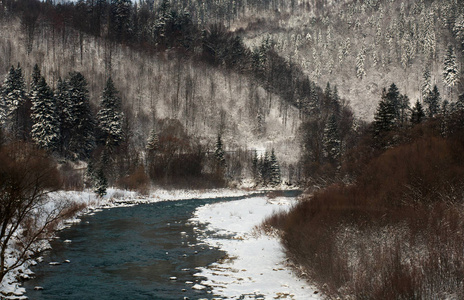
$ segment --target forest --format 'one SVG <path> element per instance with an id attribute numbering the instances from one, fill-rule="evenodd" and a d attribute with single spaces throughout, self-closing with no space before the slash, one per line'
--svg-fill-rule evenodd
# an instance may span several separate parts
<path id="1" fill-rule="evenodd" d="M 368 299 L 405 299 L 462 298 L 462 232 L 464 121 L 464 5 L 459 1 L 431 1 L 370 0 L 350 1 L 292 0 L 252 1 L 230 0 L 193 1 L 171 0 L 132 2 L 128 0 L 60 2 L 29 0 L 2 0 L 0 8 L 0 69 L 6 76 L 0 87 L 0 148 L 5 149 L 19 142 L 32 146 L 52 160 L 57 167 L 64 190 L 91 188 L 102 197 L 110 186 L 147 193 L 154 187 L 185 188 L 297 186 L 306 190 L 309 196 L 288 212 L 270 217 L 259 229 L 266 233 L 277 232 L 291 261 L 303 277 L 314 283 L 329 297 L 350 297 Z"/>

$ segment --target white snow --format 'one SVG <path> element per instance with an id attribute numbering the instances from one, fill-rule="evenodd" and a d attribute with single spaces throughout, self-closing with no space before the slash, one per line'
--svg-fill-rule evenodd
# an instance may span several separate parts
<path id="1" fill-rule="evenodd" d="M 227 255 L 223 261 L 215 263 L 205 268 L 201 268 L 197 276 L 203 276 L 208 278 L 200 283 L 211 288 L 215 295 L 232 299 L 238 299 L 242 297 L 262 297 L 269 298 L 316 299 L 320 298 L 315 292 L 315 288 L 310 286 L 307 282 L 299 278 L 285 264 L 285 255 L 277 238 L 264 235 L 257 235 L 253 229 L 263 221 L 265 217 L 276 211 L 289 208 L 295 200 L 290 198 L 280 198 L 270 199 L 266 197 L 257 197 L 248 199 L 204 205 L 197 209 L 191 222 L 207 224 L 206 229 L 199 233 L 202 239 L 207 245 L 217 247 L 225 251 Z M 215 232 L 212 236 L 209 232 Z"/>
<path id="2" fill-rule="evenodd" d="M 229 258 L 205 268 L 201 268 L 199 275 L 208 279 L 191 287 L 198 288 L 212 287 L 213 293 L 234 299 L 242 296 L 251 295 L 279 297 L 292 296 L 296 299 L 310 299 L 315 291 L 304 281 L 298 278 L 290 269 L 285 266 L 285 257 L 278 240 L 272 237 L 253 235 L 253 226 L 260 224 L 266 216 L 279 209 L 288 209 L 295 200 L 290 198 L 279 198 L 271 199 L 264 197 L 257 197 L 248 199 L 211 204 L 198 208 L 191 222 L 208 224 L 204 232 L 196 228 L 201 240 L 210 247 L 218 247 L 227 252 Z M 82 213 L 91 214 L 106 208 L 135 205 L 139 203 L 146 203 L 194 199 L 202 199 L 245 196 L 257 193 L 257 191 L 236 189 L 198 190 L 154 190 L 148 195 L 142 196 L 135 192 L 112 189 L 108 189 L 108 194 L 100 200 L 92 191 L 63 191 L 50 194 L 52 200 L 49 209 L 53 208 L 53 201 L 57 202 L 65 199 L 80 204 L 85 204 L 86 208 Z M 19 277 L 33 276 L 29 266 L 37 263 L 41 258 L 30 260 L 20 267 L 7 275 L 0 284 L 0 295 L 6 299 L 26 299 L 25 290 L 18 282 Z M 81 221 L 76 215 L 73 219 L 67 220 L 60 225 L 59 230 Z M 47 241 L 41 241 L 37 248 L 44 250 L 50 245 Z M 206 232 L 213 232 L 213 236 L 207 236 Z"/>

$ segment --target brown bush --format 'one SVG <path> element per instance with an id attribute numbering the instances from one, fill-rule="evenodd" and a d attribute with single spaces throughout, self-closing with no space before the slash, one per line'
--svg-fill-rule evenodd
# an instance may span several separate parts
<path id="1" fill-rule="evenodd" d="M 415 128 L 404 139 L 410 142 L 374 155 L 364 163 L 354 184 L 334 184 L 322 191 L 316 192 L 311 198 L 300 202 L 288 212 L 272 216 L 261 226 L 262 230 L 271 232 L 270 226 L 277 229 L 287 252 L 292 261 L 303 268 L 309 279 L 316 283 L 329 297 L 345 296 L 349 295 L 356 299 L 411 299 L 464 298 L 464 234 L 464 198 L 464 141 L 457 136 L 445 139 L 437 135 L 433 126 L 429 124 Z M 363 146 L 366 153 L 369 147 Z"/>
<path id="2" fill-rule="evenodd" d="M 121 179 L 117 181 L 117 186 L 124 189 L 137 191 L 143 194 L 147 194 L 148 192 L 150 180 L 143 166 L 138 166 L 133 173 L 128 175 Z"/>

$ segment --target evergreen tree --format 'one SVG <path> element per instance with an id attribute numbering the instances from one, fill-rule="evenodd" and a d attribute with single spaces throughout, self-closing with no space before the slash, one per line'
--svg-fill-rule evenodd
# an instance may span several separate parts
<path id="1" fill-rule="evenodd" d="M 72 126 L 71 117 L 67 114 L 71 112 L 68 108 L 69 100 L 68 93 L 68 89 L 69 90 L 66 79 L 64 82 L 60 77 L 57 82 L 57 86 L 54 92 L 54 96 L 56 103 L 58 118 L 60 126 L 59 133 L 60 131 L 60 153 L 65 157 L 68 148 L 71 135 Z"/>
<path id="2" fill-rule="evenodd" d="M 28 103 L 29 105 L 26 95 L 24 78 L 22 74 L 22 70 L 20 66 L 15 69 L 12 65 L 5 79 L 1 92 L 3 100 L 3 112 L 6 129 L 12 133 L 14 137 L 25 140 L 28 134 L 29 124 Z"/>
<path id="3" fill-rule="evenodd" d="M 224 174 L 225 168 L 226 167 L 225 154 L 223 149 L 223 145 L 222 141 L 221 136 L 222 135 L 218 134 L 217 139 L 214 156 L 215 157 L 216 167 L 216 173 L 220 174 Z"/>
<path id="4" fill-rule="evenodd" d="M 106 195 L 108 186 L 108 182 L 106 177 L 102 168 L 99 168 L 95 175 L 95 186 L 94 184 L 95 189 L 94 192 L 101 198 Z"/>
<path id="5" fill-rule="evenodd" d="M 436 85 L 435 85 L 433 89 L 424 100 L 425 105 L 426 103 L 427 109 L 426 107 L 427 116 L 430 118 L 434 117 L 438 114 L 440 106 L 441 98 L 440 99 L 440 94 Z"/>
<path id="6" fill-rule="evenodd" d="M 111 76 L 107 82 L 101 98 L 100 109 L 97 114 L 97 120 L 99 129 L 101 134 L 100 138 L 101 142 L 108 146 L 118 146 L 123 139 L 123 114 L 121 111 L 121 101 L 118 96 L 118 92 L 115 88 Z"/>
<path id="7" fill-rule="evenodd" d="M 423 75 L 421 89 L 422 99 L 425 99 L 428 95 L 431 90 L 432 90 L 431 85 L 431 76 L 430 71 L 428 67 L 427 66 L 424 70 Z"/>
<path id="8" fill-rule="evenodd" d="M 37 63 L 35 64 L 33 68 L 31 79 L 30 89 L 31 93 L 30 91 L 31 96 L 36 89 L 39 82 L 41 78 L 41 73 Z"/>
<path id="9" fill-rule="evenodd" d="M 280 167 L 276 158 L 274 149 L 272 149 L 271 155 L 269 161 L 269 182 L 272 186 L 276 186 L 280 184 L 281 182 L 281 174 Z"/>
<path id="10" fill-rule="evenodd" d="M 40 147 L 47 150 L 54 151 L 58 149 L 60 140 L 60 130 L 59 118 L 57 112 L 56 102 L 53 96 L 53 93 L 46 82 L 44 77 L 42 77 L 34 86 L 31 101 L 32 103 L 31 116 L 33 124 L 31 134 L 33 141 Z"/>
<path id="11" fill-rule="evenodd" d="M 400 114 L 401 108 L 400 99 L 400 95 L 399 91 L 397 87 L 394 83 L 392 83 L 389 88 L 385 96 L 386 96 L 387 101 L 391 108 L 394 114 L 394 120 L 398 125 L 401 118 L 400 119 L 401 112 Z"/>
<path id="12" fill-rule="evenodd" d="M 261 183 L 264 185 L 262 186 L 267 186 L 270 182 L 270 158 L 269 153 L 267 150 L 264 155 L 265 156 L 261 156 L 260 162 L 260 166 Z"/>
<path id="13" fill-rule="evenodd" d="M 358 54 L 356 58 L 356 77 L 360 79 L 361 79 L 366 76 L 365 67 L 364 68 L 365 56 L 365 50 L 364 45 L 361 50 Z"/>
<path id="14" fill-rule="evenodd" d="M 159 147 L 159 138 L 157 133 L 155 129 L 152 129 L 150 133 L 149 137 L 147 141 L 146 149 L 150 151 L 156 151 Z"/>
<path id="15" fill-rule="evenodd" d="M 420 102 L 417 100 L 414 107 L 412 108 L 411 117 L 411 123 L 414 124 L 418 124 L 422 122 L 422 121 L 425 117 L 425 113 Z"/>
<path id="16" fill-rule="evenodd" d="M 258 157 L 256 149 L 253 154 L 252 163 L 252 175 L 256 185 L 257 184 L 259 183 L 259 162 Z"/>
<path id="17" fill-rule="evenodd" d="M 130 26 L 131 4 L 131 0 L 111 0 L 110 28 L 111 37 L 117 41 L 121 42 L 126 40 L 130 38 Z"/>
<path id="18" fill-rule="evenodd" d="M 443 75 L 444 83 L 450 88 L 456 84 L 458 80 L 458 67 L 456 59 L 456 56 L 454 52 L 454 48 L 450 45 L 447 50 L 444 60 L 444 64 Z"/>
<path id="19" fill-rule="evenodd" d="M 407 123 L 408 117 L 408 112 L 410 111 L 410 107 L 409 98 L 407 95 L 400 95 L 399 100 L 399 117 L 398 124 L 402 127 Z"/>
<path id="20" fill-rule="evenodd" d="M 70 78 L 66 85 L 68 89 L 66 93 L 65 102 L 63 108 L 63 112 L 67 121 L 67 126 L 70 134 L 69 143 L 67 146 L 71 158 L 78 159 L 88 158 L 95 146 L 94 127 L 95 129 L 94 120 L 90 108 L 89 93 L 87 89 L 87 83 L 83 75 L 78 72 L 70 72 Z"/>
<path id="21" fill-rule="evenodd" d="M 340 147 L 341 143 L 339 134 L 337 121 L 336 117 L 333 113 L 329 118 L 329 119 L 324 129 L 324 135 L 323 139 L 324 151 L 325 155 L 330 163 L 336 163 L 340 157 L 341 152 Z"/>
<path id="22" fill-rule="evenodd" d="M 390 131 L 394 128 L 395 115 L 395 111 L 394 107 L 391 102 L 388 98 L 385 88 L 383 92 L 383 96 L 379 104 L 376 113 L 374 117 L 374 135 L 378 137 Z"/>

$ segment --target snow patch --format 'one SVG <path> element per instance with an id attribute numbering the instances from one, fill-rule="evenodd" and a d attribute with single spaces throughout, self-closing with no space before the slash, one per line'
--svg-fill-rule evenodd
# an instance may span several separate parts
<path id="1" fill-rule="evenodd" d="M 202 285 L 210 287 L 215 295 L 220 295 L 227 298 L 237 299 L 245 297 L 279 298 L 286 297 L 296 299 L 320 299 L 315 293 L 315 288 L 308 285 L 305 280 L 301 279 L 290 269 L 285 264 L 285 255 L 277 238 L 253 233 L 253 228 L 274 212 L 290 208 L 296 200 L 292 198 L 278 198 L 270 199 L 266 197 L 257 197 L 241 200 L 208 204 L 197 209 L 191 221 L 207 225 L 204 231 L 199 233 L 199 239 L 209 245 L 224 250 L 227 254 L 221 261 L 204 268 L 199 268 L 200 272 L 196 276 L 208 278 L 200 283 Z"/>

